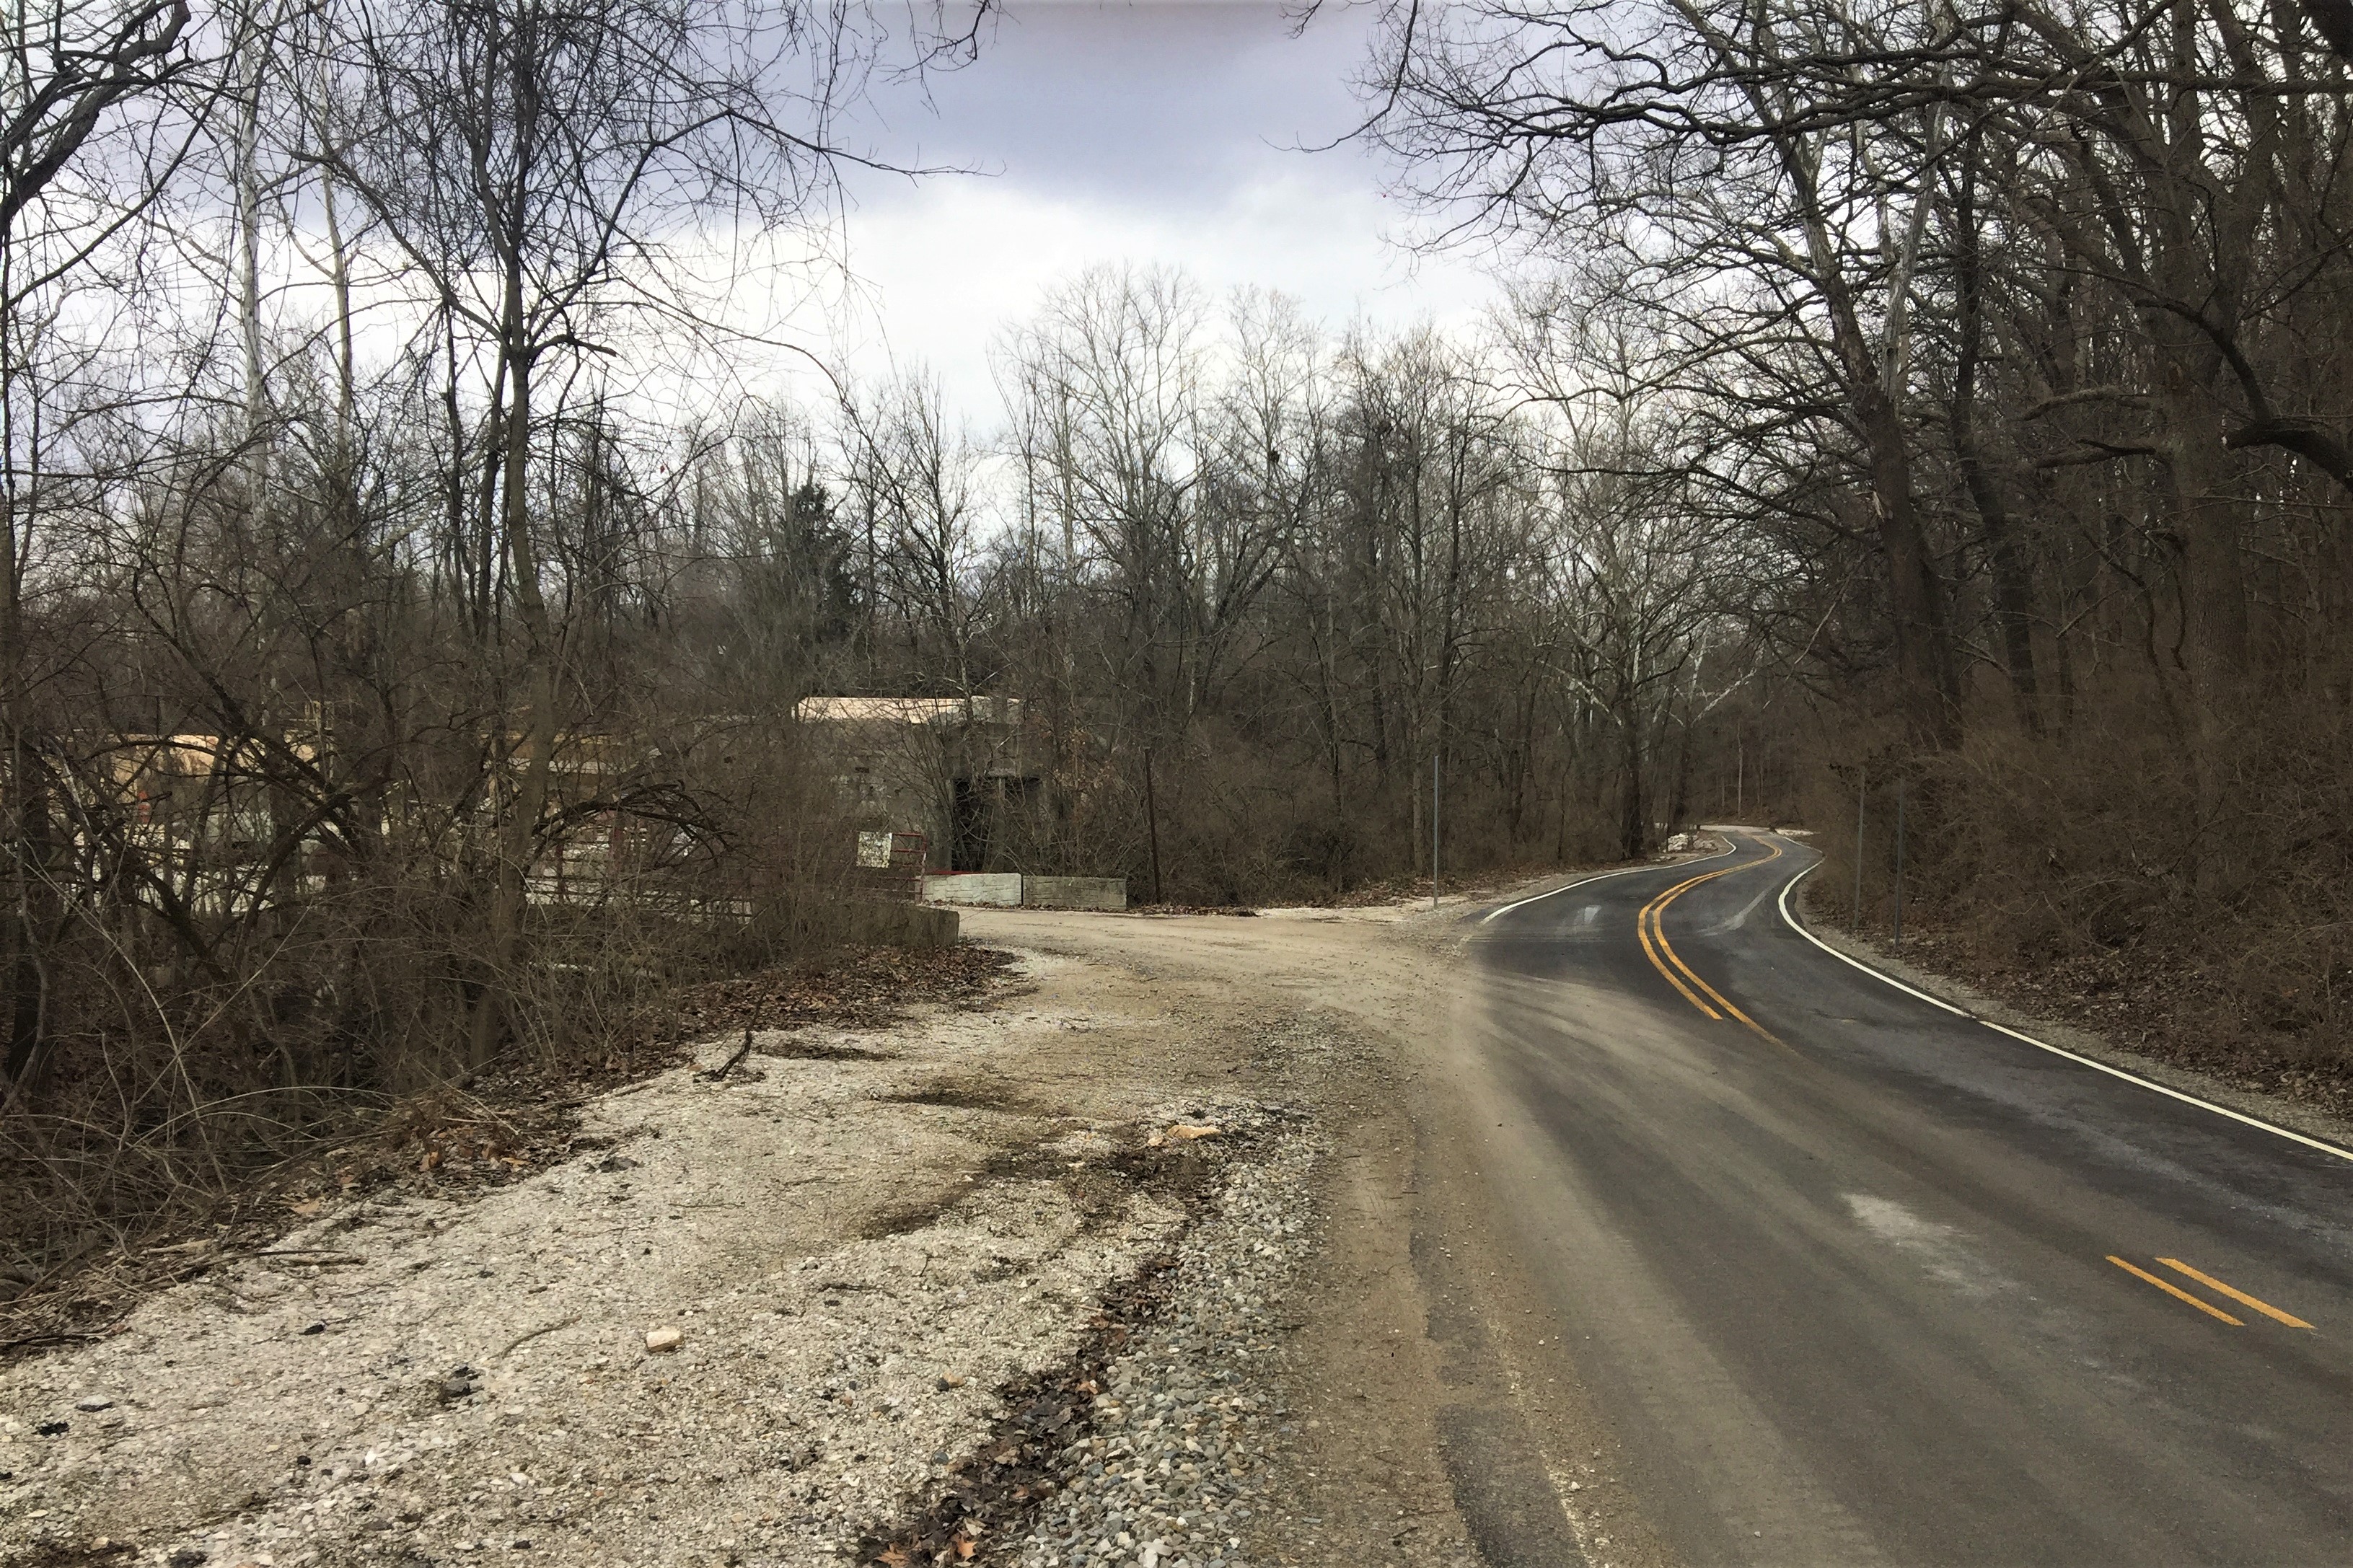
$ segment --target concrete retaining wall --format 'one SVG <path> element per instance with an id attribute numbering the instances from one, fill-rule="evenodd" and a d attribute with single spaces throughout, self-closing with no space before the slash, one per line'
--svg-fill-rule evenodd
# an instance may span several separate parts
<path id="1" fill-rule="evenodd" d="M 1033 876 L 1011 873 L 968 873 L 924 876 L 922 897 L 933 903 L 1110 910 L 1123 910 L 1128 906 L 1124 879 Z"/>
<path id="2" fill-rule="evenodd" d="M 1033 876 L 1022 878 L 1021 904 L 1031 907 L 1107 910 L 1123 910 L 1128 906 L 1124 879 Z"/>

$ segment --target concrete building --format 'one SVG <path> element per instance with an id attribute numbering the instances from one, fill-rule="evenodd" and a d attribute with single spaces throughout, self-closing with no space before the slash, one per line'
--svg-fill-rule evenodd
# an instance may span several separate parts
<path id="1" fill-rule="evenodd" d="M 921 833 L 929 840 L 928 868 L 940 871 L 986 871 L 1004 868 L 1008 818 L 1033 805 L 1041 787 L 1018 699 L 978 696 L 968 698 L 875 697 L 811 697 L 798 703 L 795 716 L 833 763 L 843 806 L 861 830 Z"/>

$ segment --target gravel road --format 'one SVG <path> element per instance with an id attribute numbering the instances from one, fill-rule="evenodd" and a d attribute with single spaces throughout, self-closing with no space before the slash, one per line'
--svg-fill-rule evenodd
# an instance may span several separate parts
<path id="1" fill-rule="evenodd" d="M 1221 1183 L 1206 1220 L 1188 1232 L 1177 1248 L 1177 1289 L 1135 1345 L 1109 1366 L 1094 1398 L 1092 1429 L 1066 1446 L 1060 1456 L 1065 1488 L 1031 1527 L 1018 1558 L 1028 1568 L 1137 1563 L 1148 1568 L 1219 1568 L 1245 1562 L 1244 1538 L 1264 1510 L 1268 1471 L 1290 1427 L 1282 1366 L 1282 1310 L 1312 1226 L 1311 1182 L 1329 1145 L 1303 1114 L 1271 1115 L 1260 1107 L 1226 1107 L 1215 1112 L 1229 1125 L 1266 1143 L 1260 1159 L 1237 1164 Z"/>

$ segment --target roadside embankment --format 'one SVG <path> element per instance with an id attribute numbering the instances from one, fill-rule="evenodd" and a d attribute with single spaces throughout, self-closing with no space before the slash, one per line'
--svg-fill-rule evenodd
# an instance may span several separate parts
<path id="1" fill-rule="evenodd" d="M 1997 1024 L 2196 1097 L 2338 1144 L 2353 1143 L 2353 1079 L 2315 1063 L 2298 1067 L 2231 1049 L 2179 1049 L 2178 1020 L 2162 1011 L 2144 1013 L 2130 995 L 2071 987 L 2064 976 L 1984 962 L 1971 948 L 1941 932 L 1908 933 L 1900 949 L 1883 931 L 1859 937 L 1841 922 L 1834 895 L 1823 894 L 1817 877 L 1801 885 L 1798 893 L 1810 932 L 1830 947 Z"/>

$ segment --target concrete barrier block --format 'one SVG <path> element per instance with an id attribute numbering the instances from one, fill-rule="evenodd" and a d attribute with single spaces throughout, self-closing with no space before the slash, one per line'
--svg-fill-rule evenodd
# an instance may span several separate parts
<path id="1" fill-rule="evenodd" d="M 923 879 L 922 896 L 927 902 L 1016 907 L 1023 903 L 1023 878 L 1018 873 L 970 873 L 961 874 L 926 875 Z"/>

